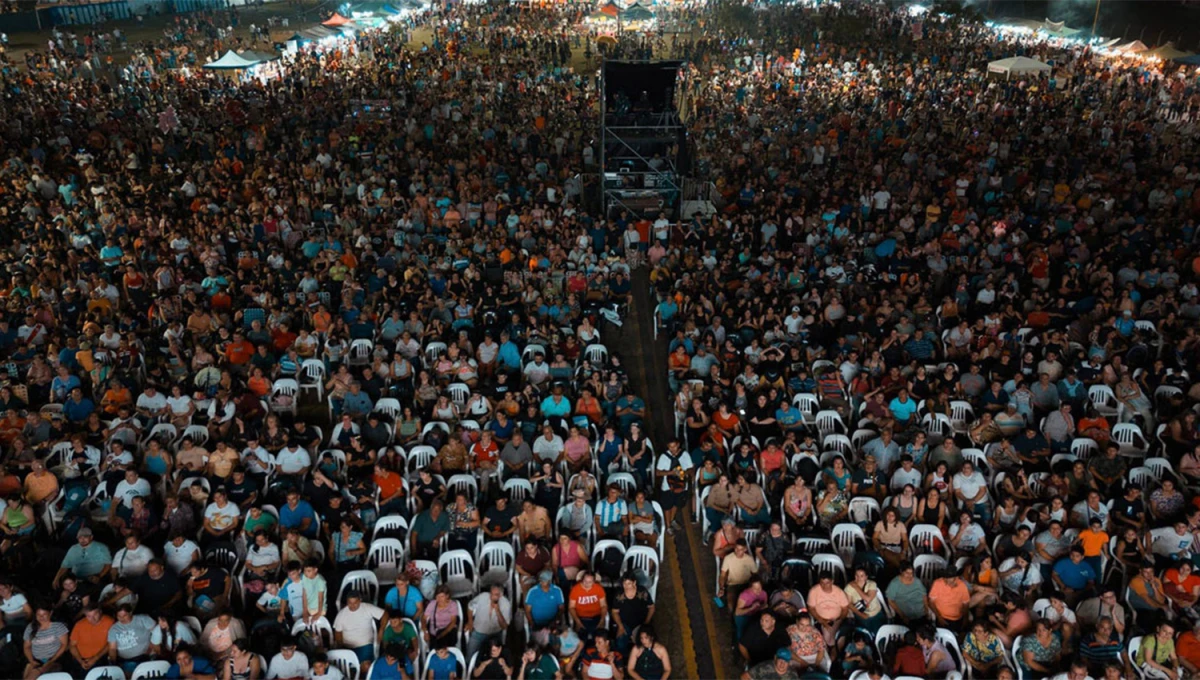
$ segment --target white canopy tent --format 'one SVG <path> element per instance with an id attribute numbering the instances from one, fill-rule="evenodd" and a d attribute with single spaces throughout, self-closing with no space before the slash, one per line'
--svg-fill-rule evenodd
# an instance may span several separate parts
<path id="1" fill-rule="evenodd" d="M 1013 75 L 1040 74 L 1049 72 L 1053 69 L 1049 64 L 1023 56 L 1017 56 L 990 62 L 988 68 L 988 73 L 1001 73 L 1009 77 Z"/>
<path id="2" fill-rule="evenodd" d="M 230 50 L 218 59 L 204 65 L 202 68 L 216 70 L 226 70 L 245 69 L 253 66 L 260 62 L 248 59 Z"/>

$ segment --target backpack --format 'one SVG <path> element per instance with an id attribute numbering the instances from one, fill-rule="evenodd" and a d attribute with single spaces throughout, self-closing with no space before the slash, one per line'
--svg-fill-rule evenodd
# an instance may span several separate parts
<path id="1" fill-rule="evenodd" d="M 604 550 L 597 560 L 595 565 L 596 571 L 606 580 L 616 580 L 620 578 L 623 559 L 623 554 L 615 548 L 610 547 Z"/>

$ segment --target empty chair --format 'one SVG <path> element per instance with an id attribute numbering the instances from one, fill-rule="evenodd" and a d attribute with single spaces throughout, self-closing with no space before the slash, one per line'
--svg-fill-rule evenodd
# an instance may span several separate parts
<path id="1" fill-rule="evenodd" d="M 960 433 L 966 432 L 971 422 L 975 421 L 975 414 L 973 408 L 970 403 L 964 400 L 955 400 L 950 402 L 951 414 L 950 418 L 953 430 Z"/>
<path id="2" fill-rule="evenodd" d="M 483 545 L 478 565 L 479 569 L 478 581 L 481 588 L 485 588 L 495 585 L 501 585 L 507 589 L 511 584 L 511 578 L 515 567 L 516 553 L 512 544 L 505 541 L 489 541 Z"/>
<path id="3" fill-rule="evenodd" d="M 810 425 L 815 424 L 815 418 L 820 408 L 819 398 L 815 394 L 807 393 L 798 393 L 793 397 L 792 404 L 802 413 L 804 422 Z"/>
<path id="4" fill-rule="evenodd" d="M 947 559 L 939 555 L 927 554 L 917 555 L 913 562 L 914 571 L 917 577 L 928 587 L 938 578 L 940 578 L 945 571 L 948 565 Z"/>
<path id="5" fill-rule="evenodd" d="M 371 340 L 363 339 L 352 340 L 347 357 L 347 364 L 351 366 L 365 366 L 371 364 L 372 355 L 374 348 L 374 344 Z"/>
<path id="6" fill-rule="evenodd" d="M 835 433 L 844 433 L 848 432 L 847 428 L 841 416 L 837 411 L 831 410 L 824 410 L 817 413 L 815 417 L 817 429 L 823 437 Z"/>
<path id="7" fill-rule="evenodd" d="M 1076 438 L 1071 442 L 1070 452 L 1079 460 L 1086 461 L 1098 453 L 1098 443 L 1089 438 Z"/>
<path id="8" fill-rule="evenodd" d="M 386 416 L 390 419 L 394 421 L 398 416 L 402 414 L 402 407 L 399 400 L 394 398 L 380 398 L 375 405 L 373 411 Z"/>
<path id="9" fill-rule="evenodd" d="M 882 515 L 880 506 L 878 501 L 873 498 L 865 496 L 860 496 L 851 499 L 848 508 L 848 514 L 850 521 L 860 526 L 873 527 L 875 522 L 880 519 Z"/>
<path id="10" fill-rule="evenodd" d="M 850 523 L 842 523 L 835 526 L 831 534 L 831 539 L 835 550 L 846 564 L 851 564 L 858 549 L 867 550 L 869 545 L 863 529 L 856 524 Z"/>
<path id="11" fill-rule="evenodd" d="M 949 549 L 943 537 L 941 530 L 935 525 L 923 524 L 916 524 L 910 530 L 909 538 L 914 554 L 939 554 L 945 559 L 950 559 Z"/>
<path id="12" fill-rule="evenodd" d="M 302 362 L 300 373 L 301 378 L 300 383 L 300 387 L 301 391 L 310 390 L 315 391 L 318 402 L 324 399 L 324 387 L 326 380 L 326 370 L 324 362 L 319 359 L 307 359 Z"/>
<path id="13" fill-rule="evenodd" d="M 608 351 L 605 345 L 599 344 L 590 344 L 584 350 L 583 355 L 586 361 L 596 366 L 602 366 L 607 364 L 608 356 Z"/>
<path id="14" fill-rule="evenodd" d="M 449 550 L 440 555 L 437 564 L 437 568 L 442 584 L 448 586 L 452 599 L 460 599 L 474 594 L 476 589 L 476 580 L 477 570 L 474 558 L 471 553 L 465 550 Z"/>
<path id="15" fill-rule="evenodd" d="M 405 550 L 404 543 L 395 538 L 372 539 L 366 558 L 366 567 L 375 573 L 379 581 L 390 583 L 404 566 L 405 560 Z"/>
<path id="16" fill-rule="evenodd" d="M 471 391 L 470 387 L 464 383 L 452 383 L 446 387 L 447 394 L 453 402 L 461 408 L 465 407 L 470 397 Z"/>
<path id="17" fill-rule="evenodd" d="M 1144 456 L 1149 447 L 1147 440 L 1139 427 L 1133 423 L 1118 423 L 1112 427 L 1111 435 L 1112 440 L 1120 445 L 1120 454 L 1125 455 L 1139 455 Z"/>
<path id="18" fill-rule="evenodd" d="M 1118 402 L 1111 387 L 1101 384 L 1091 386 L 1088 390 L 1088 399 L 1099 414 L 1107 418 L 1113 418 L 1117 416 L 1118 412 Z"/>

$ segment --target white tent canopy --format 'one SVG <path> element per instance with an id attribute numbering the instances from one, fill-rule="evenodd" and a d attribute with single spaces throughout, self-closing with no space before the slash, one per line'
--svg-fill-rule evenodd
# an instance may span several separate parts
<path id="1" fill-rule="evenodd" d="M 204 65 L 203 68 L 208 69 L 244 69 L 253 66 L 258 62 L 247 59 L 231 50 L 218 59 Z"/>
<path id="2" fill-rule="evenodd" d="M 1138 53 L 1146 51 L 1148 49 L 1146 45 L 1139 40 L 1134 40 L 1134 41 L 1113 47 L 1112 49 L 1117 52 Z"/>
<path id="3" fill-rule="evenodd" d="M 1053 69 L 1050 65 L 1040 61 L 1026 57 L 1018 56 L 995 61 L 988 63 L 988 73 L 1002 73 L 1008 75 L 1018 75 L 1048 73 Z"/>

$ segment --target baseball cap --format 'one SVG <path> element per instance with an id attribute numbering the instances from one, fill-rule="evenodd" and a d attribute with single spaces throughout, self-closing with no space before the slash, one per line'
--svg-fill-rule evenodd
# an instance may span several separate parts
<path id="1" fill-rule="evenodd" d="M 789 649 L 783 648 L 776 651 L 775 658 L 784 660 L 790 662 L 792 659 L 792 655 Z"/>
<path id="2" fill-rule="evenodd" d="M 538 580 L 543 583 L 549 583 L 553 581 L 553 572 L 549 570 L 542 570 L 538 575 Z"/>
<path id="3" fill-rule="evenodd" d="M 77 537 L 94 537 L 93 531 L 87 527 L 81 527 L 77 532 Z"/>

